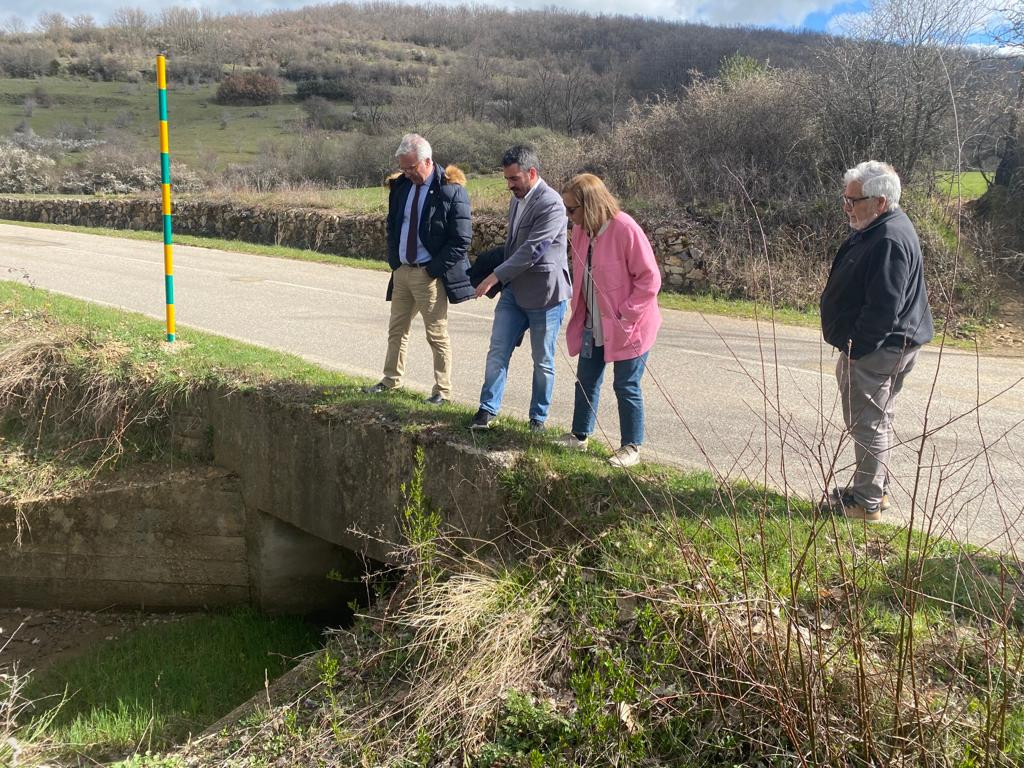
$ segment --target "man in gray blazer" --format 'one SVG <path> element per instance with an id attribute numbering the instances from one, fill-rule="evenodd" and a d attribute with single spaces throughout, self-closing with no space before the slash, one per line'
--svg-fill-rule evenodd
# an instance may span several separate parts
<path id="1" fill-rule="evenodd" d="M 504 261 L 475 290 L 479 298 L 500 282 L 503 287 L 495 312 L 479 407 L 471 425 L 471 429 L 488 429 L 500 409 L 507 379 L 508 366 L 513 350 L 529 329 L 534 368 L 529 416 L 531 430 L 541 430 L 546 420 L 554 384 L 554 350 L 559 331 L 572 292 L 567 256 L 567 217 L 561 195 L 540 178 L 540 164 L 534 150 L 523 146 L 514 146 L 502 158 L 505 179 L 512 194 Z"/>

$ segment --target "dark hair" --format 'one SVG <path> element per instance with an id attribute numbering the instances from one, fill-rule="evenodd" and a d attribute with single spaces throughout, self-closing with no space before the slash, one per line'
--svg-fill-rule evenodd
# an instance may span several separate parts
<path id="1" fill-rule="evenodd" d="M 540 162 L 536 153 L 531 147 L 523 145 L 517 145 L 510 148 L 504 153 L 501 163 L 504 168 L 514 164 L 518 165 L 521 170 L 528 170 L 532 168 L 536 169 L 539 175 L 541 168 Z"/>

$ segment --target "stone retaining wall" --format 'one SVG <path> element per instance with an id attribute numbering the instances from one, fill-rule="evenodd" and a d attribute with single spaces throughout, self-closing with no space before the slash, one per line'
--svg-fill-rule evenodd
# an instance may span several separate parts
<path id="1" fill-rule="evenodd" d="M 174 229 L 177 233 L 292 247 L 339 255 L 384 259 L 386 245 L 384 219 L 381 215 L 342 214 L 316 209 L 274 209 L 213 202 L 182 200 L 174 205 Z M 0 219 L 122 229 L 162 231 L 161 203 L 157 198 L 93 199 L 27 199 L 0 197 Z M 637 219 L 651 238 L 666 290 L 689 291 L 706 289 L 708 284 L 706 271 L 698 249 L 693 245 L 694 227 L 646 219 L 642 214 Z M 478 253 L 503 242 L 505 235 L 505 218 L 499 214 L 483 213 L 474 216 L 473 254 Z"/>

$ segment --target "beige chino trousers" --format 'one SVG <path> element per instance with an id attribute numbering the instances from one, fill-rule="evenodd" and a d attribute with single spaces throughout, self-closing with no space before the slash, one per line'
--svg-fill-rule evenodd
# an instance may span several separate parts
<path id="1" fill-rule="evenodd" d="M 431 394 L 450 399 L 451 387 L 452 351 L 447 325 L 448 300 L 442 280 L 430 277 L 425 268 L 403 265 L 393 272 L 393 281 L 387 350 L 382 383 L 389 388 L 400 387 L 405 371 L 405 361 L 409 334 L 413 319 L 417 313 L 422 315 L 425 327 L 427 340 L 433 352 L 434 378 L 435 383 Z"/>

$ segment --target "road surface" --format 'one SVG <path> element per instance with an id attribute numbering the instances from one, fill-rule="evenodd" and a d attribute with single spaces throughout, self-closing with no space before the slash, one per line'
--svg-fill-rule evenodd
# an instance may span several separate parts
<path id="1" fill-rule="evenodd" d="M 852 452 L 841 441 L 841 418 L 833 373 L 835 358 L 815 330 L 667 310 L 644 382 L 647 412 L 645 457 L 786 488 L 805 497 L 818 498 L 830 465 L 847 478 Z M 909 519 L 916 485 L 915 520 L 978 544 L 1020 550 L 1024 533 L 1024 359 L 977 356 L 936 346 L 925 347 L 907 380 L 897 408 L 897 430 L 902 443 L 893 458 L 893 518 Z M 322 365 L 378 380 L 385 352 L 388 306 L 384 300 L 387 273 L 182 246 L 175 246 L 175 288 L 177 323 L 296 354 Z M 0 278 L 162 318 L 164 309 L 161 244 L 0 224 Z M 495 302 L 484 298 L 450 308 L 450 330 L 454 348 L 454 399 L 474 408 L 477 403 Z M 549 426 L 564 429 L 571 421 L 574 362 L 561 342 L 556 357 L 556 386 Z M 525 419 L 529 403 L 530 361 L 526 346 L 514 353 L 503 414 Z M 432 382 L 430 355 L 418 318 L 410 338 L 407 387 L 428 393 Z M 606 380 L 599 414 L 598 437 L 617 448 L 618 430 L 614 393 Z"/>

